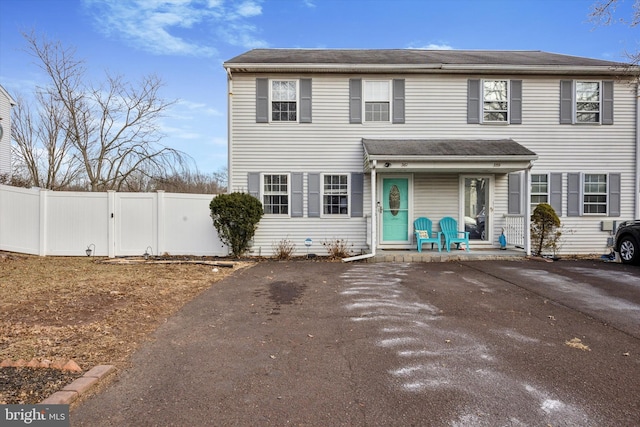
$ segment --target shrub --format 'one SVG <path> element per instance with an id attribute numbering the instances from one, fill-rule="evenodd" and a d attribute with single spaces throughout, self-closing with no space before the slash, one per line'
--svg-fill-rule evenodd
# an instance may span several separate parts
<path id="1" fill-rule="evenodd" d="M 274 258 L 281 260 L 287 260 L 291 258 L 295 250 L 295 243 L 288 239 L 283 239 L 278 242 L 272 244 L 274 254 Z"/>
<path id="2" fill-rule="evenodd" d="M 531 219 L 531 231 L 532 249 L 540 257 L 545 249 L 552 249 L 555 255 L 562 232 L 558 229 L 560 226 L 560 220 L 552 206 L 548 204 L 542 203 L 537 205 L 532 214 Z"/>
<path id="3" fill-rule="evenodd" d="M 325 240 L 322 244 L 327 251 L 330 259 L 339 259 L 349 257 L 351 253 L 349 246 L 353 246 L 353 244 L 349 245 L 347 239 L 335 239 L 333 240 Z"/>
<path id="4" fill-rule="evenodd" d="M 210 203 L 211 216 L 213 220 L 213 224 L 217 231 L 222 242 L 231 248 L 232 254 L 237 257 L 245 253 L 249 247 L 249 244 L 255 233 L 258 224 L 263 215 L 263 210 L 262 205 L 258 199 L 246 193 L 236 193 L 222 194 L 215 197 Z"/>

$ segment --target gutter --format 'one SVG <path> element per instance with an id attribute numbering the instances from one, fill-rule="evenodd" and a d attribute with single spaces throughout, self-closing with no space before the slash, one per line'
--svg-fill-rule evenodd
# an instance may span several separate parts
<path id="1" fill-rule="evenodd" d="M 431 64 L 371 64 L 311 63 L 279 63 L 275 64 L 255 63 L 227 63 L 222 66 L 229 71 L 231 70 L 248 73 L 255 72 L 285 72 L 289 71 L 306 72 L 333 72 L 337 73 L 350 72 L 402 72 L 417 73 L 422 72 L 459 74 L 460 73 L 482 74 L 489 73 L 523 74 L 562 75 L 618 75 L 623 74 L 618 66 L 582 66 L 560 65 L 518 65 L 496 64 L 443 64 L 439 63 Z"/>

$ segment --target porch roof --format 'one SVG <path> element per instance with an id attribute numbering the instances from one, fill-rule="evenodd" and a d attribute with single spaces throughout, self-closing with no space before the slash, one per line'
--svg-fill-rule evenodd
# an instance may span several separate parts
<path id="1" fill-rule="evenodd" d="M 365 167 L 369 170 L 377 165 L 379 171 L 387 170 L 395 172 L 402 171 L 479 173 L 506 173 L 529 168 L 534 160 L 538 158 L 537 154 L 511 139 L 486 140 L 478 139 L 374 139 L 362 138 L 365 157 Z"/>

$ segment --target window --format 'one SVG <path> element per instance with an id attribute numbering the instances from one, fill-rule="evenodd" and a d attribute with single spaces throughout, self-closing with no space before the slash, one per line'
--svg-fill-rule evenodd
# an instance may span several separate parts
<path id="1" fill-rule="evenodd" d="M 271 83 L 271 121 L 276 122 L 293 122 L 297 121 L 297 80 L 273 80 Z"/>
<path id="2" fill-rule="evenodd" d="M 390 119 L 390 81 L 364 81 L 365 122 L 388 122 Z"/>
<path id="3" fill-rule="evenodd" d="M 549 178 L 547 174 L 531 174 L 531 210 L 533 210 L 538 204 L 543 203 L 549 203 Z"/>
<path id="4" fill-rule="evenodd" d="M 583 201 L 583 214 L 607 214 L 607 174 L 584 174 Z"/>
<path id="5" fill-rule="evenodd" d="M 265 214 L 288 215 L 289 213 L 289 195 L 288 174 L 265 174 L 263 177 L 263 208 Z"/>
<path id="6" fill-rule="evenodd" d="M 600 123 L 600 82 L 591 82 L 577 81 L 575 89 L 576 98 L 576 123 Z"/>
<path id="7" fill-rule="evenodd" d="M 523 121 L 523 80 L 492 80 L 470 79 L 467 82 L 467 123 L 472 124 L 507 124 L 520 125 Z"/>
<path id="8" fill-rule="evenodd" d="M 589 124 L 614 125 L 614 82 L 610 80 L 598 81 L 584 81 L 560 80 L 560 124 Z"/>
<path id="9" fill-rule="evenodd" d="M 483 122 L 507 122 L 508 116 L 508 81 L 504 80 L 493 81 L 485 80 L 483 83 Z"/>
<path id="10" fill-rule="evenodd" d="M 327 175 L 323 175 L 322 197 L 323 211 L 323 215 L 349 215 L 349 180 L 347 174 Z"/>

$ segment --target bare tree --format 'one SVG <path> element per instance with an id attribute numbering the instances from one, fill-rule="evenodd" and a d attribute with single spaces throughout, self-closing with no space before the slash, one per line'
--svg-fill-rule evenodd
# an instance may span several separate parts
<path id="1" fill-rule="evenodd" d="M 591 12 L 589 16 L 591 22 L 597 25 L 611 25 L 614 21 L 614 16 L 616 12 L 617 6 L 621 3 L 620 0 L 599 0 L 591 6 Z M 637 26 L 640 22 L 640 0 L 633 0 L 633 10 L 631 18 L 619 18 L 617 21 L 625 25 L 632 27 Z"/>
<path id="2" fill-rule="evenodd" d="M 16 106 L 13 111 L 14 121 L 11 132 L 14 145 L 12 145 L 15 174 L 33 186 L 54 190 L 66 188 L 75 180 L 80 171 L 78 162 L 71 153 L 73 148 L 71 142 L 63 129 L 64 111 L 59 103 L 55 102 L 48 93 L 37 92 L 35 98 L 38 107 L 32 108 L 23 97 L 19 98 Z M 32 114 L 35 109 L 36 117 Z"/>
<path id="3" fill-rule="evenodd" d="M 607 26 L 615 23 L 619 23 L 633 28 L 640 24 L 640 0 L 633 0 L 631 15 L 630 17 L 620 17 L 616 19 L 617 7 L 625 0 L 599 0 L 591 5 L 591 11 L 589 17 L 590 22 L 597 26 Z M 635 66 L 640 65 L 640 50 L 633 52 L 625 52 L 631 66 Z M 635 67 L 628 67 L 628 71 L 636 76 L 638 80 L 638 71 Z"/>
<path id="4" fill-rule="evenodd" d="M 153 177 L 171 175 L 186 170 L 188 158 L 183 152 L 159 144 L 162 138 L 157 122 L 167 108 L 174 103 L 160 98 L 159 91 L 163 85 L 161 79 L 153 75 L 145 77 L 136 84 L 125 81 L 123 77 L 106 74 L 106 79 L 99 87 L 88 83 L 84 63 L 76 59 L 74 49 L 63 47 L 60 43 L 38 38 L 33 33 L 24 35 L 30 54 L 36 58 L 38 66 L 49 76 L 50 84 L 38 90 L 41 94 L 40 104 L 48 107 L 40 110 L 40 118 L 49 114 L 44 120 L 56 123 L 59 132 L 56 136 L 58 154 L 62 163 L 59 170 L 68 172 L 69 176 L 91 191 L 122 190 L 132 187 L 137 187 L 140 177 Z M 26 165 L 33 163 L 30 157 L 37 157 L 35 146 L 24 143 L 24 152 L 19 153 Z M 18 124 L 27 134 L 21 137 L 23 141 L 27 141 L 29 124 Z M 30 118 L 30 114 L 25 113 L 16 117 Z"/>
<path id="5" fill-rule="evenodd" d="M 227 182 L 227 169 L 225 168 L 211 174 L 204 174 L 200 172 L 190 172 L 154 179 L 151 183 L 151 190 L 163 190 L 169 192 L 191 193 L 210 194 L 220 194 L 226 192 Z"/>

